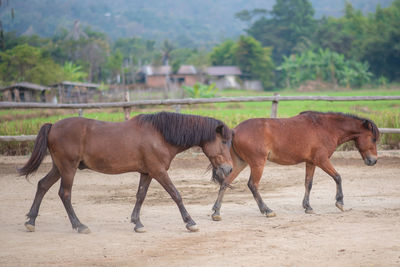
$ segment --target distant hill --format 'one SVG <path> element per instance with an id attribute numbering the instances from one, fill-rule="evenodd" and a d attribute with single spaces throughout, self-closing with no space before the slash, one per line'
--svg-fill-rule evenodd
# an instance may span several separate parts
<path id="1" fill-rule="evenodd" d="M 62 28 L 71 29 L 75 20 L 79 19 L 82 26 L 89 26 L 94 30 L 103 32 L 113 39 L 121 37 L 131 37 L 135 36 L 160 41 L 168 38 L 180 46 L 193 47 L 205 46 L 209 47 L 227 38 L 233 38 L 241 34 L 245 25 L 240 21 L 234 18 L 234 14 L 244 9 L 262 8 L 270 10 L 276 0 L 203 0 L 199 1 L 189 0 L 152 0 L 148 1 L 138 0 L 33 0 L 9 0 L 9 7 L 4 0 L 0 10 L 0 15 L 5 31 L 15 31 L 19 34 L 37 34 L 41 36 L 52 36 Z M 316 12 L 316 17 L 327 16 L 342 16 L 344 7 L 344 0 L 311 0 Z M 387 8 L 394 0 L 350 0 L 354 7 L 361 10 L 365 13 L 374 12 L 377 4 Z M 15 18 L 11 21 L 11 6 L 15 11 Z"/>

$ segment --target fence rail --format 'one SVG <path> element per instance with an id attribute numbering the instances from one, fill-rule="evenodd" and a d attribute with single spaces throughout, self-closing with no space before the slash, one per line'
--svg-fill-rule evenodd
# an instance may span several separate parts
<path id="1" fill-rule="evenodd" d="M 78 109 L 81 117 L 83 109 L 122 108 L 129 113 L 129 109 L 136 106 L 151 105 L 165 105 L 173 106 L 197 104 L 214 103 L 239 102 L 272 102 L 271 117 L 276 117 L 277 112 L 277 108 L 279 101 L 371 101 L 394 100 L 400 100 L 400 96 L 334 96 L 285 96 L 276 95 L 272 96 L 237 97 L 205 98 L 200 98 L 172 99 L 150 100 L 144 100 L 121 102 L 97 103 L 75 104 L 60 104 L 42 103 L 0 102 L 0 109 L 10 109 L 17 108 L 22 109 L 35 108 L 58 109 Z M 0 136 L 0 142 L 23 141 L 34 141 L 37 135 L 22 135 L 20 136 Z M 379 128 L 380 132 L 384 134 L 400 134 L 400 129 L 388 128 Z"/>
<path id="2" fill-rule="evenodd" d="M 213 103 L 236 102 L 263 102 L 272 101 L 276 102 L 283 101 L 369 101 L 392 100 L 400 100 L 400 96 L 353 96 L 349 97 L 317 96 L 267 96 L 245 97 L 232 97 L 210 98 L 200 98 L 172 99 L 150 100 L 143 100 L 124 102 L 96 103 L 74 104 L 62 104 L 40 103 L 3 102 L 0 102 L 0 109 L 19 108 L 37 108 L 60 109 L 90 109 L 113 108 L 126 108 L 144 105 L 187 105 L 194 104 Z"/>

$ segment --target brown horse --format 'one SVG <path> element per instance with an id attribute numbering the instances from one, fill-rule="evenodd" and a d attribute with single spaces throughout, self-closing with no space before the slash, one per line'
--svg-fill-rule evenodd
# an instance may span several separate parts
<path id="1" fill-rule="evenodd" d="M 232 162 L 229 151 L 233 133 L 224 123 L 213 118 L 173 113 L 162 112 L 155 114 L 139 115 L 126 122 L 112 123 L 76 117 L 62 120 L 54 124 L 44 124 L 38 134 L 31 157 L 24 167 L 19 170 L 20 174 L 27 176 L 36 171 L 44 158 L 48 148 L 54 165 L 48 174 L 38 182 L 36 194 L 31 208 L 27 216 L 29 220 L 24 224 L 30 232 L 35 230 L 35 222 L 42 199 L 50 187 L 61 177 L 61 182 L 59 194 L 72 225 L 73 229 L 77 229 L 79 233 L 90 233 L 89 228 L 80 222 L 71 205 L 71 189 L 77 168 L 82 169 L 86 168 L 99 172 L 109 174 L 117 174 L 136 171 L 140 173 L 140 181 L 137 194 L 137 200 L 130 219 L 135 225 L 135 232 L 144 232 L 144 227 L 140 220 L 140 210 L 152 178 L 156 179 L 170 195 L 177 205 L 188 230 L 197 231 L 197 226 L 184 207 L 181 196 L 170 179 L 167 172 L 175 155 L 194 146 L 200 146 L 205 154 L 209 159 L 213 168 L 213 173 L 222 179 L 232 171 Z"/>
<path id="2" fill-rule="evenodd" d="M 248 186 L 252 193 L 262 214 L 266 214 L 267 217 L 272 217 L 276 214 L 264 203 L 258 191 L 259 182 L 261 178 L 265 164 L 267 160 L 283 165 L 294 165 L 302 162 L 306 162 L 305 187 L 305 193 L 303 201 L 303 207 L 306 213 L 313 213 L 309 200 L 309 196 L 312 185 L 315 167 L 318 166 L 334 179 L 337 188 L 336 197 L 336 206 L 343 211 L 343 198 L 341 177 L 334 168 L 329 159 L 338 146 L 348 141 L 353 140 L 366 165 L 371 166 L 377 162 L 377 154 L 376 143 L 379 138 L 379 131 L 377 127 L 371 120 L 360 118 L 354 115 L 330 112 L 326 113 L 310 111 L 305 111 L 294 117 L 282 119 L 271 119 L 257 118 L 244 121 L 234 129 L 235 134 L 232 143 L 231 154 L 234 168 L 231 174 L 224 179 L 220 179 L 216 174 L 214 178 L 221 184 L 218 196 L 213 208 L 214 212 L 212 216 L 213 220 L 221 220 L 220 211 L 222 199 L 226 189 L 242 170 L 249 164 L 251 171 Z"/>

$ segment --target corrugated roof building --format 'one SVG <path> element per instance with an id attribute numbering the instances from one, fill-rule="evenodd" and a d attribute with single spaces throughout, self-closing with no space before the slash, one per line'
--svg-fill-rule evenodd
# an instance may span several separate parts
<path id="1" fill-rule="evenodd" d="M 36 84 L 25 82 L 16 83 L 6 87 L 0 89 L 0 92 L 2 92 L 2 101 L 23 102 L 46 102 L 46 92 L 50 92 L 52 88 Z"/>

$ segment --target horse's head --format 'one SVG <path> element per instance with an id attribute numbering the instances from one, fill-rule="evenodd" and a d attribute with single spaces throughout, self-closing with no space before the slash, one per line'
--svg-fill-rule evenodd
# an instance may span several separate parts
<path id="1" fill-rule="evenodd" d="M 377 149 L 376 144 L 379 139 L 379 131 L 376 125 L 372 121 L 368 120 L 364 120 L 362 123 L 362 130 L 359 135 L 355 138 L 355 144 L 363 159 L 366 165 L 370 166 L 374 165 L 377 161 Z"/>
<path id="2" fill-rule="evenodd" d="M 214 140 L 204 143 L 202 146 L 203 151 L 209 159 L 211 163 L 212 169 L 212 178 L 218 182 L 222 182 L 224 178 L 232 172 L 232 167 L 233 165 L 230 153 L 230 149 L 233 135 L 233 131 L 229 129 L 226 125 L 220 124 L 215 129 L 216 133 L 216 137 Z"/>

